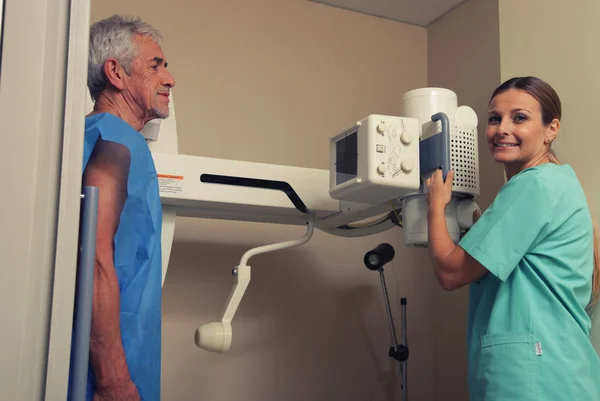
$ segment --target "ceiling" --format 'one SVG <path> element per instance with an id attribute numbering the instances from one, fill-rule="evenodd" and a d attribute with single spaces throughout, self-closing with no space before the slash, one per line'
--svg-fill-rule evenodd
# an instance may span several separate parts
<path id="1" fill-rule="evenodd" d="M 430 23 L 467 0 L 308 0 L 314 2 L 383 18 L 425 27 Z"/>

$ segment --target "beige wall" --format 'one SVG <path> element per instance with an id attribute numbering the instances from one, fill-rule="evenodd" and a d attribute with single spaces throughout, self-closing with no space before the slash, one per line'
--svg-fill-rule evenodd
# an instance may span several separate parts
<path id="1" fill-rule="evenodd" d="M 428 85 L 452 88 L 457 94 L 459 103 L 469 105 L 476 111 L 479 121 L 479 150 L 480 190 L 481 194 L 478 204 L 485 209 L 490 205 L 503 182 L 503 168 L 494 162 L 488 151 L 484 136 L 487 117 L 487 103 L 492 92 L 500 83 L 500 60 L 499 45 L 498 0 L 470 0 L 433 23 L 428 29 Z M 467 384 L 467 374 L 466 335 L 468 304 L 468 286 L 457 291 L 447 292 L 440 289 L 436 290 L 435 341 L 435 399 L 439 401 L 468 399 Z"/>
<path id="2" fill-rule="evenodd" d="M 395 366 L 388 357 L 389 334 L 378 274 L 367 270 L 362 263 L 364 253 L 384 240 L 394 244 L 398 255 L 386 273 L 398 329 L 400 325 L 399 296 L 408 297 L 411 362 L 409 367 L 410 399 L 433 400 L 434 286 L 425 251 L 405 250 L 399 229 L 366 238 L 343 239 L 316 232 L 311 242 L 300 248 L 252 258 L 253 279 L 234 320 L 232 350 L 220 356 L 196 348 L 192 340 L 196 326 L 218 319 L 233 283 L 230 272 L 248 248 L 301 236 L 303 228 L 221 221 L 178 219 L 171 263 L 164 288 L 163 399 L 181 401 L 368 400 L 379 384 L 388 383 L 376 392 L 373 400 L 399 399 Z M 115 13 L 136 13 L 162 30 L 166 39 L 163 47 L 177 81 L 175 93 L 181 153 L 328 169 L 328 138 L 368 113 L 398 113 L 401 93 L 427 84 L 427 30 L 303 1 L 289 0 L 162 2 L 102 0 L 93 2 L 92 22 Z"/>
<path id="3" fill-rule="evenodd" d="M 560 95 L 563 107 L 562 127 L 555 143 L 558 156 L 562 162 L 573 166 L 583 186 L 596 221 L 600 222 L 600 186 L 597 163 L 600 146 L 600 134 L 596 122 L 600 102 L 597 97 L 600 90 L 600 55 L 596 39 L 600 37 L 600 27 L 597 22 L 600 18 L 600 3 L 596 0 L 576 0 L 568 4 L 561 0 L 500 0 L 500 27 L 501 73 L 503 81 L 514 76 L 535 75 L 549 82 Z M 596 348 L 600 353 L 600 312 L 595 314 L 593 337 Z"/>

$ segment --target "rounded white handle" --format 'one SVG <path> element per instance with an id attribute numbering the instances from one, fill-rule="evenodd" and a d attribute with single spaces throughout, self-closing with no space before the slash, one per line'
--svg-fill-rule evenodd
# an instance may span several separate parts
<path id="1" fill-rule="evenodd" d="M 220 322 L 208 323 L 197 328 L 195 334 L 195 342 L 198 347 L 208 351 L 220 353 L 228 351 L 231 345 L 232 339 L 232 332 L 231 325 Z"/>

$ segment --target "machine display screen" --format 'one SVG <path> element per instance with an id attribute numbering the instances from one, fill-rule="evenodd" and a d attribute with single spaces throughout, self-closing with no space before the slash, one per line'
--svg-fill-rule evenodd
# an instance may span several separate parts
<path id="1" fill-rule="evenodd" d="M 355 131 L 348 134 L 336 141 L 336 157 L 335 161 L 336 177 L 336 185 L 344 183 L 357 177 L 358 160 L 357 145 L 357 138 L 358 132 Z"/>

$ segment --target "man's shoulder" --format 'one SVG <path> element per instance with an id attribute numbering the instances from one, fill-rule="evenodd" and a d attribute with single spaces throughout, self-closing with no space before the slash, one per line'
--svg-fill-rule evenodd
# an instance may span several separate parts
<path id="1" fill-rule="evenodd" d="M 98 129 L 104 132 L 115 132 L 119 134 L 129 134 L 127 135 L 138 134 L 135 136 L 141 136 L 134 128 L 122 119 L 115 115 L 108 113 L 100 113 L 86 116 L 85 123 L 86 130 L 93 129 Z"/>
<path id="2" fill-rule="evenodd" d="M 148 151 L 148 147 L 143 136 L 130 125 L 119 117 L 109 113 L 102 113 L 91 115 L 86 117 L 86 133 L 91 132 L 96 132 L 103 140 L 123 144 L 133 152 L 140 152 L 145 153 Z"/>

